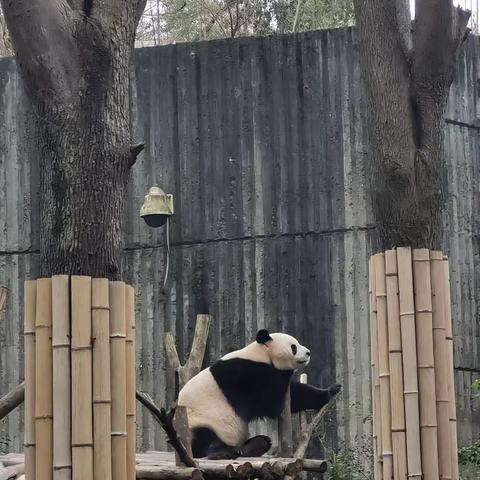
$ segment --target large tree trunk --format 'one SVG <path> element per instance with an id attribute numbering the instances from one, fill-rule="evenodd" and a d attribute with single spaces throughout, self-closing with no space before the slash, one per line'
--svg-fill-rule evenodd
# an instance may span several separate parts
<path id="1" fill-rule="evenodd" d="M 129 70 L 134 43 L 135 29 L 146 0 L 67 0 L 17 0 L 13 2 L 1 0 L 25 84 L 36 109 L 38 122 L 38 140 L 41 151 L 41 273 L 45 276 L 56 274 L 79 274 L 116 279 L 120 273 L 122 242 L 122 225 L 126 187 L 130 169 L 142 146 L 131 146 L 129 106 Z"/>
<path id="2" fill-rule="evenodd" d="M 368 110 L 371 117 L 369 124 L 372 160 L 370 176 L 373 208 L 378 229 L 378 250 L 404 246 L 440 249 L 442 240 L 442 216 L 444 205 L 444 114 L 450 86 L 453 80 L 458 50 L 465 37 L 469 14 L 453 6 L 451 0 L 417 0 L 415 30 L 412 37 L 408 0 L 354 0 L 356 18 L 360 47 L 360 62 L 368 100 Z"/>

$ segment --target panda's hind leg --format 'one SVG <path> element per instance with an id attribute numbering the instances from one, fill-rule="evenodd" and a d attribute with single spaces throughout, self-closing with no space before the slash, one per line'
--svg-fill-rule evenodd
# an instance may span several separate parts
<path id="1" fill-rule="evenodd" d="M 240 449 L 237 447 L 232 447 L 224 444 L 212 430 L 205 427 L 195 428 L 192 431 L 192 451 L 194 458 L 206 458 L 214 460 L 225 459 L 234 459 L 240 456 Z"/>
<path id="2" fill-rule="evenodd" d="M 249 439 L 248 439 L 240 449 L 242 457 L 259 457 L 263 455 L 269 451 L 272 444 L 271 439 L 267 436 L 262 435 L 258 435 Z"/>

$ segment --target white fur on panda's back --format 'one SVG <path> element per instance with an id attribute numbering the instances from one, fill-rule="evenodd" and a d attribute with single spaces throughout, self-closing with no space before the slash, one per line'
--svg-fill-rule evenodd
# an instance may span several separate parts
<path id="1" fill-rule="evenodd" d="M 188 381 L 179 394 L 178 401 L 178 405 L 186 407 L 190 428 L 203 427 L 207 427 L 214 431 L 221 441 L 230 446 L 239 446 L 245 443 L 248 438 L 248 426 L 234 411 L 218 386 L 209 368 L 207 368 Z"/>

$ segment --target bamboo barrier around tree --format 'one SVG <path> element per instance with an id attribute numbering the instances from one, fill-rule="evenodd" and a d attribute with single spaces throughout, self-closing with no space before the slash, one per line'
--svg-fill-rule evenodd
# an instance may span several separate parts
<path id="1" fill-rule="evenodd" d="M 448 262 L 441 252 L 422 249 L 400 248 L 372 256 L 369 265 L 370 269 L 369 278 L 373 414 L 373 437 L 376 480 L 393 480 L 422 479 L 429 480 L 448 479 L 458 480 L 458 472 L 453 358 L 453 343 Z"/>
<path id="2" fill-rule="evenodd" d="M 400 320 L 398 279 L 397 258 L 395 250 L 390 250 L 385 252 L 385 267 L 387 302 L 388 332 L 388 344 L 390 368 L 391 417 L 393 465 L 393 475 L 394 479 L 407 479 L 407 463 L 406 440 L 405 426 L 403 370 L 402 359 L 402 349 Z"/>
<path id="3" fill-rule="evenodd" d="M 70 356 L 70 325 L 69 276 L 54 276 L 52 280 L 52 338 L 53 360 L 53 406 L 54 416 L 53 421 L 54 437 L 54 480 L 70 480 L 72 475 L 71 438 L 71 379 Z"/>
<path id="4" fill-rule="evenodd" d="M 52 343 L 51 339 L 52 331 L 52 307 L 51 278 L 37 280 L 37 287 L 35 325 L 35 443 L 36 449 L 35 480 L 48 480 L 52 479 L 53 465 L 53 394 Z"/>
<path id="5" fill-rule="evenodd" d="M 112 479 L 111 470 L 112 463 L 111 456 L 111 393 L 110 370 L 110 331 L 109 282 L 105 279 L 92 279 L 92 316 L 93 350 L 93 400 L 94 434 L 94 479 L 99 480 L 103 479 L 108 480 Z"/>
<path id="6" fill-rule="evenodd" d="M 384 478 L 392 478 L 393 474 L 393 458 L 392 441 L 391 418 L 390 377 L 389 354 L 388 329 L 387 308 L 387 298 L 384 254 L 376 254 L 374 258 L 375 284 L 375 291 L 377 311 L 378 360 L 378 371 L 380 386 L 380 417 L 382 436 L 382 469 Z"/>
<path id="7" fill-rule="evenodd" d="M 25 391 L 24 410 L 25 414 L 24 427 L 25 476 L 29 479 L 35 479 L 35 463 L 36 459 L 35 448 L 35 358 L 36 354 L 35 343 L 36 294 L 36 281 L 26 281 L 24 287 L 24 320 L 25 384 L 29 386 Z"/>
<path id="8" fill-rule="evenodd" d="M 25 282 L 25 480 L 135 480 L 135 439 L 136 435 L 135 404 L 134 289 L 124 283 L 78 276 L 53 276 L 55 277 Z"/>

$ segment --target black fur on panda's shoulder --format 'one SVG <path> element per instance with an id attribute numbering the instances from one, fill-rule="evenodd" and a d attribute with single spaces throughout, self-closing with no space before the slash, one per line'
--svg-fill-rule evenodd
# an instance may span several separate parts
<path id="1" fill-rule="evenodd" d="M 282 411 L 287 390 L 293 371 L 279 370 L 269 364 L 238 358 L 219 360 L 210 368 L 211 372 L 219 387 L 232 407 L 239 416 L 247 422 L 253 419 L 266 417 L 273 418 L 278 417 Z"/>

